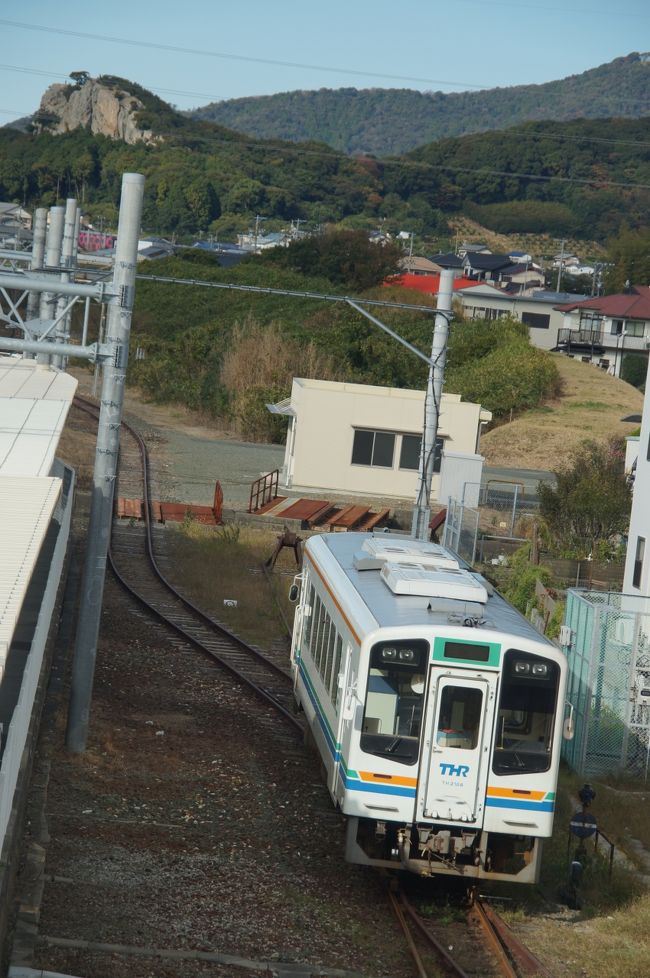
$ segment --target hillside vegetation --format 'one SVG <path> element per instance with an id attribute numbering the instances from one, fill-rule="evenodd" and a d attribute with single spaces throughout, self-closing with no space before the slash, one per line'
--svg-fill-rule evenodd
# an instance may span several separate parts
<path id="1" fill-rule="evenodd" d="M 265 405 L 289 396 L 294 375 L 412 389 L 424 389 L 428 366 L 346 304 L 277 295 L 255 295 L 235 291 L 139 281 L 134 322 L 134 341 L 146 355 L 132 364 L 129 378 L 155 401 L 183 403 L 252 440 L 283 440 L 284 424 L 269 414 Z M 559 390 L 558 374 L 551 358 L 529 345 L 527 329 L 520 323 L 501 318 L 498 322 L 459 322 L 451 328 L 448 347 L 446 389 L 483 404 L 498 419 L 539 404 Z M 156 272 L 170 276 L 344 295 L 357 290 L 369 297 L 411 302 L 402 289 L 374 288 L 364 266 L 365 281 L 358 279 L 360 263 L 353 257 L 372 247 L 362 233 L 326 236 L 315 252 L 312 240 L 264 257 L 252 258 L 225 272 L 207 256 L 195 253 L 157 263 Z M 428 314 L 409 309 L 381 308 L 380 320 L 424 353 L 430 349 L 433 324 L 429 297 L 413 294 L 413 303 L 429 310 Z M 385 278 L 385 267 L 374 265 L 375 284 Z M 328 278 L 315 276 L 315 267 L 327 270 Z"/>
<path id="2" fill-rule="evenodd" d="M 529 123 L 501 132 L 441 140 L 405 156 L 380 161 L 366 156 L 351 158 L 324 145 L 255 140 L 210 123 L 190 120 L 140 86 L 106 75 L 101 84 L 134 94 L 145 107 L 137 113 L 139 124 L 154 134 L 151 144 L 129 144 L 80 129 L 58 135 L 0 129 L 0 199 L 21 201 L 29 207 L 52 204 L 75 195 L 91 218 L 115 224 L 122 172 L 137 171 L 146 176 L 143 224 L 146 231 L 188 238 L 203 232 L 231 238 L 261 216 L 268 230 L 298 219 L 317 225 L 404 230 L 448 244 L 449 221 L 463 215 L 496 232 L 514 234 L 546 232 L 555 236 L 603 240 L 625 229 L 644 227 L 650 205 L 650 116 L 640 120 L 583 120 L 570 123 Z M 650 67 L 637 62 L 645 73 Z"/>
<path id="3" fill-rule="evenodd" d="M 580 118 L 640 117 L 648 114 L 650 101 L 650 66 L 645 55 L 634 53 L 577 75 L 539 85 L 526 85 L 450 94 L 399 89 L 321 89 L 317 91 L 295 91 L 268 96 L 242 98 L 213 103 L 192 112 L 194 118 L 212 121 L 258 138 L 298 141 L 318 140 L 346 153 L 399 154 L 443 137 L 507 128 L 524 121 L 543 120 L 565 121 Z"/>
<path id="4" fill-rule="evenodd" d="M 622 422 L 622 418 L 631 414 L 640 414 L 643 408 L 643 395 L 639 390 L 598 368 L 561 354 L 549 354 L 558 372 L 561 386 L 559 396 L 548 400 L 542 405 L 521 414 L 511 422 L 494 428 L 481 438 L 481 451 L 488 465 L 528 468 L 546 470 L 560 468 L 574 454 L 581 442 L 588 439 L 605 444 L 613 438 L 622 438 L 638 429 L 638 424 Z"/>

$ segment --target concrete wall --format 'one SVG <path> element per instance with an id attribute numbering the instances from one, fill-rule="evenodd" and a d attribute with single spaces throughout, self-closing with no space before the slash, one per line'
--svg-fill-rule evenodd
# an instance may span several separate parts
<path id="1" fill-rule="evenodd" d="M 288 488 L 322 489 L 343 494 L 357 494 L 413 500 L 419 479 L 417 470 L 399 468 L 401 440 L 404 434 L 421 436 L 424 412 L 424 392 L 302 379 L 294 379 L 291 397 L 291 409 L 294 415 L 289 426 L 285 459 L 285 479 Z M 481 416 L 481 405 L 461 402 L 459 395 L 443 394 L 438 434 L 445 437 L 445 451 L 476 458 L 475 451 Z M 392 467 L 351 464 L 355 429 L 396 433 Z M 434 475 L 432 498 L 439 499 L 440 476 Z"/>

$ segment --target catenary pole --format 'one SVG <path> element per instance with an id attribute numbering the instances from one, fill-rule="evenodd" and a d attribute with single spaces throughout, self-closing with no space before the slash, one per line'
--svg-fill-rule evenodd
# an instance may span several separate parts
<path id="1" fill-rule="evenodd" d="M 64 226 L 60 263 L 62 269 L 61 276 L 61 282 L 69 282 L 71 277 L 70 270 L 73 264 L 74 250 L 74 238 L 76 222 L 77 206 L 76 199 L 68 198 L 65 205 Z M 66 325 L 70 322 L 72 312 L 68 311 L 57 326 L 55 334 L 55 342 L 65 342 L 67 331 Z M 68 303 L 65 296 L 61 295 L 58 300 L 56 308 L 56 316 L 63 315 Z M 61 369 L 64 365 L 64 358 L 57 355 L 52 358 L 52 365 Z"/>
<path id="2" fill-rule="evenodd" d="M 33 223 L 33 231 L 32 254 L 30 266 L 30 270 L 41 269 L 44 263 L 47 223 L 47 208 L 39 208 L 35 211 Z M 38 317 L 40 305 L 40 293 L 32 290 L 28 297 L 26 316 L 27 321 Z"/>
<path id="3" fill-rule="evenodd" d="M 64 221 L 64 207 L 57 206 L 50 208 L 49 226 L 47 232 L 45 256 L 45 263 L 47 267 L 52 268 L 58 267 L 60 261 Z M 55 314 L 56 298 L 56 292 L 45 292 L 41 294 L 40 305 L 40 319 L 54 319 Z M 50 364 L 50 355 L 45 351 L 37 356 L 37 362 Z"/>
<path id="4" fill-rule="evenodd" d="M 115 301 L 108 306 L 106 341 L 114 350 L 114 357 L 104 365 L 91 508 L 72 676 L 71 694 L 66 741 L 69 751 L 81 753 L 86 747 L 107 555 L 111 528 L 114 487 L 117 471 L 120 429 L 134 296 L 137 249 L 143 200 L 144 178 L 141 174 L 125 173 L 123 179 L 113 279 L 113 287 L 122 293 L 119 303 Z"/>
<path id="5" fill-rule="evenodd" d="M 452 302 L 454 273 L 452 269 L 443 269 L 440 278 L 430 364 L 425 399 L 425 414 L 420 459 L 418 487 L 412 521 L 411 535 L 416 539 L 427 540 L 430 518 L 430 502 L 436 440 L 439 421 L 444 374 L 449 323 L 452 316 Z"/>

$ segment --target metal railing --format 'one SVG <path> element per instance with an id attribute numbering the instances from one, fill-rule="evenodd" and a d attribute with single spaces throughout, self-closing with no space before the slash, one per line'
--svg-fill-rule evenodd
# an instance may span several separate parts
<path id="1" fill-rule="evenodd" d="M 279 469 L 277 469 L 265 474 L 252 483 L 249 501 L 248 513 L 253 513 L 277 497 L 278 493 L 279 477 Z"/>

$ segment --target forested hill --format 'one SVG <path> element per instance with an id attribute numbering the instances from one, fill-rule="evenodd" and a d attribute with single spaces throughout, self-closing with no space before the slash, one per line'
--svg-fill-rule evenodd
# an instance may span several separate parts
<path id="1" fill-rule="evenodd" d="M 30 207 L 51 205 L 71 195 L 80 199 L 89 218 L 114 227 L 122 172 L 135 171 L 146 175 L 143 226 L 150 232 L 191 237 L 208 233 L 229 241 L 263 217 L 265 230 L 278 230 L 295 220 L 369 230 L 381 226 L 392 234 L 405 229 L 440 242 L 449 234 L 448 220 L 455 215 L 468 215 L 490 230 L 505 233 L 531 232 L 603 241 L 624 229 L 646 228 L 650 201 L 650 115 L 645 118 L 526 123 L 504 131 L 443 139 L 401 156 L 380 160 L 367 156 L 350 157 L 323 144 L 300 144 L 251 138 L 208 122 L 189 119 L 138 86 L 123 79 L 105 77 L 94 81 L 128 101 L 131 94 L 138 102 L 133 125 L 151 137 L 131 144 L 103 133 L 93 134 L 81 115 L 74 131 L 29 133 L 0 129 L 0 200 L 21 202 Z M 42 112 L 36 124 L 52 124 Z"/>
<path id="2" fill-rule="evenodd" d="M 190 115 L 260 138 L 296 141 L 317 140 L 346 153 L 399 154 L 444 137 L 506 128 L 523 121 L 546 120 L 564 121 L 580 118 L 638 118 L 650 114 L 650 54 L 633 53 L 580 74 L 544 84 L 490 89 L 484 91 L 444 94 L 440 92 L 425 93 L 403 89 L 321 89 L 317 91 L 300 91 L 222 101 L 194 110 Z"/>

